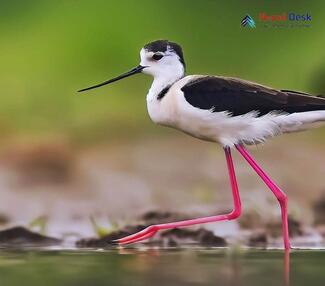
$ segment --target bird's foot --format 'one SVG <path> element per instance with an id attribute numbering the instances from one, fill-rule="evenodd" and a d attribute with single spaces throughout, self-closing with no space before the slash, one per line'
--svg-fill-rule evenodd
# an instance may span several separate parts
<path id="1" fill-rule="evenodd" d="M 160 225 L 151 225 L 140 231 L 134 234 L 124 237 L 120 239 L 114 240 L 114 243 L 116 243 L 119 245 L 124 245 L 133 243 L 148 239 L 149 238 L 153 236 L 161 229 L 159 226 Z"/>

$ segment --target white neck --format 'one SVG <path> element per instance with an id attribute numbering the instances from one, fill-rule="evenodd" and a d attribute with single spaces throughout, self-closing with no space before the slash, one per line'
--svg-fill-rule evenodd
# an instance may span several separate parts
<path id="1" fill-rule="evenodd" d="M 157 76 L 155 77 L 147 95 L 147 101 L 149 102 L 155 100 L 157 100 L 157 98 L 160 92 L 165 88 L 169 86 L 170 86 L 184 76 L 182 75 L 178 75 L 180 76 L 175 77 L 175 73 L 174 75 L 169 76 L 163 75 L 165 76 Z"/>

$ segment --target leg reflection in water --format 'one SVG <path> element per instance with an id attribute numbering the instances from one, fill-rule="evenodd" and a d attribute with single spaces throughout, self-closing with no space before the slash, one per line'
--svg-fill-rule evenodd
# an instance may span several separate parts
<path id="1" fill-rule="evenodd" d="M 290 249 L 286 249 L 284 253 L 284 267 L 283 265 L 284 273 L 284 284 L 285 286 L 289 286 L 290 284 Z"/>

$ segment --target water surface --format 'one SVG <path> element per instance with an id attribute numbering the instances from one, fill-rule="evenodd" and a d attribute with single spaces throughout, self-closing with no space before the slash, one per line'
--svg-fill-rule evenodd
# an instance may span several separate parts
<path id="1" fill-rule="evenodd" d="M 39 251 L 31 250 L 13 251 L 3 250 L 0 254 L 0 269 L 1 285 L 17 285 L 32 286 L 43 285 L 49 286 L 56 285 L 170 285 L 263 285 L 284 285 L 290 276 L 290 285 L 324 285 L 325 277 L 325 251 L 291 251 L 290 258 L 281 251 L 255 251 L 249 250 L 241 251 L 201 249 L 162 250 L 148 249 L 125 249 L 123 250 L 95 251 L 61 251 L 53 250 Z"/>

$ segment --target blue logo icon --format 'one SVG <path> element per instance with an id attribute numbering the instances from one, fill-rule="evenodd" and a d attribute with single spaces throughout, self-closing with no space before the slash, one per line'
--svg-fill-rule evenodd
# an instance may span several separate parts
<path id="1" fill-rule="evenodd" d="M 249 15 L 247 15 L 242 19 L 241 24 L 244 28 L 245 27 L 255 28 L 256 27 L 254 19 Z"/>

